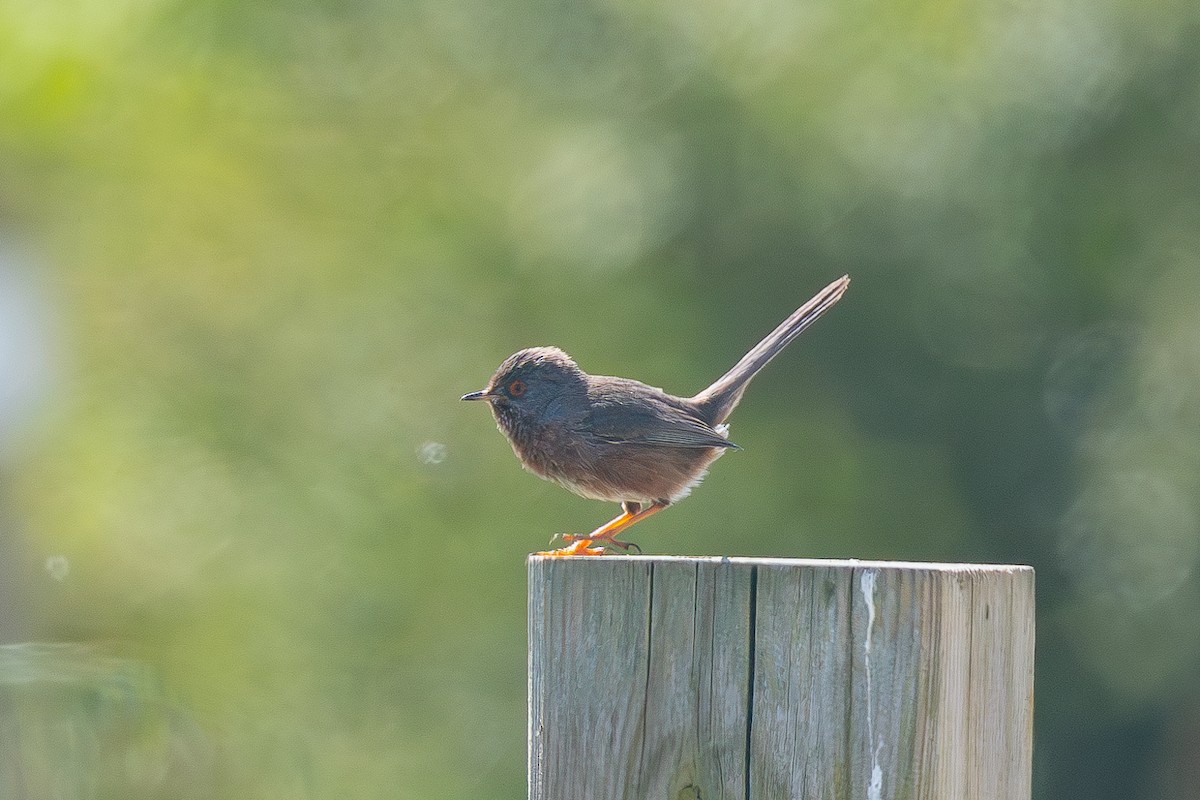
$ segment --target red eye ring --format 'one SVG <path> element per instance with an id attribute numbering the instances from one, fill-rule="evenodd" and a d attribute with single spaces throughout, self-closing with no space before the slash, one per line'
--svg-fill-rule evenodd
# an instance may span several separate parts
<path id="1" fill-rule="evenodd" d="M 527 388 L 525 383 L 519 379 L 513 379 L 508 385 L 507 389 L 509 394 L 513 397 L 519 397 L 523 395 Z"/>

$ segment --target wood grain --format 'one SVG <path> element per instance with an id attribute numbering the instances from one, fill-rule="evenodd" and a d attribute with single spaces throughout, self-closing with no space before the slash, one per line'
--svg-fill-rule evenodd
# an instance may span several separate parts
<path id="1" fill-rule="evenodd" d="M 529 557 L 529 800 L 768 800 L 842 798 L 936 800 L 1026 800 L 1030 797 L 1034 583 L 1033 569 L 1015 566 L 764 559 L 645 557 L 562 558 Z"/>

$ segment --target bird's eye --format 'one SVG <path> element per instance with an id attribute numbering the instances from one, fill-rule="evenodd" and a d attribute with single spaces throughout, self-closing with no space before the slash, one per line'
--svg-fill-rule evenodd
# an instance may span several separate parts
<path id="1" fill-rule="evenodd" d="M 525 393 L 527 386 L 521 379 L 515 379 L 508 384 L 508 393 L 514 397 L 520 397 Z"/>

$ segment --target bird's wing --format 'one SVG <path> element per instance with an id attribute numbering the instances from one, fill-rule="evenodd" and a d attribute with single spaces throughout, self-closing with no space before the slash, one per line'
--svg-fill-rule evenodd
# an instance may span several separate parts
<path id="1" fill-rule="evenodd" d="M 588 427 L 594 436 L 608 443 L 652 445 L 685 448 L 738 448 L 735 444 L 687 410 L 672 403 L 667 399 L 649 393 L 620 391 L 621 387 L 616 387 L 617 391 L 604 392 L 601 396 L 592 398 Z"/>

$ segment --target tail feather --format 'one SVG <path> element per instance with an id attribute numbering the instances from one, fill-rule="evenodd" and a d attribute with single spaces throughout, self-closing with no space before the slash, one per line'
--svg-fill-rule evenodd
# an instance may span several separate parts
<path id="1" fill-rule="evenodd" d="M 773 358 L 812 323 L 841 298 L 850 282 L 849 276 L 843 276 L 826 287 L 792 314 L 758 344 L 742 357 L 733 368 L 707 388 L 691 399 L 699 408 L 706 421 L 714 425 L 725 421 L 736 406 L 750 380 Z"/>

